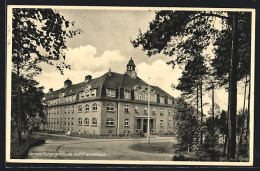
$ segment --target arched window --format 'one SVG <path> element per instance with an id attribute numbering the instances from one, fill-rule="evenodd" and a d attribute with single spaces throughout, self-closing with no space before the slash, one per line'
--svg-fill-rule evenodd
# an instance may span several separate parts
<path id="1" fill-rule="evenodd" d="M 95 126 L 96 128 L 97 124 L 97 120 L 98 119 L 94 118 L 92 120 L 92 125 L 90 126 Z"/>
<path id="2" fill-rule="evenodd" d="M 129 113 L 129 105 L 127 105 L 129 104 L 125 105 L 125 113 Z"/>
<path id="3" fill-rule="evenodd" d="M 139 113 L 139 109 L 138 106 L 135 106 L 135 113 Z"/>
<path id="4" fill-rule="evenodd" d="M 92 106 L 92 110 L 95 111 L 97 111 L 97 104 L 95 102 Z"/>
<path id="5" fill-rule="evenodd" d="M 164 113 L 163 107 L 162 109 L 161 107 L 160 114 L 161 115 L 165 114 Z"/>
<path id="6" fill-rule="evenodd" d="M 82 112 L 82 105 L 79 105 L 78 108 L 78 112 Z"/>
<path id="7" fill-rule="evenodd" d="M 109 127 L 114 127 L 115 126 L 114 123 L 114 119 L 110 118 L 109 117 L 106 121 L 106 126 Z"/>
<path id="8" fill-rule="evenodd" d="M 80 117 L 78 120 L 78 125 L 81 126 L 82 124 L 82 119 Z"/>
<path id="9" fill-rule="evenodd" d="M 157 109 L 153 108 L 153 114 L 156 114 L 156 110 Z"/>
<path id="10" fill-rule="evenodd" d="M 84 124 L 85 126 L 89 126 L 89 119 L 87 118 L 84 119 Z"/>
<path id="11" fill-rule="evenodd" d="M 111 112 L 112 111 L 113 112 L 115 110 L 114 105 L 110 103 L 110 104 L 107 105 L 107 111 Z"/>
<path id="12" fill-rule="evenodd" d="M 89 112 L 89 104 L 86 104 L 85 107 L 85 112 Z"/>
<path id="13" fill-rule="evenodd" d="M 147 107 L 145 107 L 144 110 L 144 114 L 145 114 L 149 113 L 147 111 Z"/>

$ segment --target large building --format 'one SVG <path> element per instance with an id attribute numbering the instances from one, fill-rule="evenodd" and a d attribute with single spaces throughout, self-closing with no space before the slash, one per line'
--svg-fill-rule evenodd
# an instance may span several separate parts
<path id="1" fill-rule="evenodd" d="M 47 105 L 47 123 L 44 127 L 44 129 L 56 131 L 68 131 L 76 133 L 80 133 L 100 135 L 112 135 L 133 134 L 141 132 L 146 133 L 148 128 L 148 99 L 150 96 L 150 115 L 150 133 L 166 133 L 173 132 L 174 98 L 163 90 L 156 86 L 149 85 L 137 76 L 134 62 L 131 57 L 128 64 L 125 73 L 121 74 L 109 71 L 100 77 L 92 79 L 90 75 L 86 76 L 84 82 L 77 84 L 73 84 L 69 79 L 64 82 L 64 87 L 54 92 L 52 88 L 45 96 L 45 101 Z"/>

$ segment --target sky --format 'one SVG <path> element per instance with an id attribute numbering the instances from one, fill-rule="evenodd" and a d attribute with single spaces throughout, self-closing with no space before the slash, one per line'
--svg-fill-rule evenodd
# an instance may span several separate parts
<path id="1" fill-rule="evenodd" d="M 141 47 L 135 49 L 129 40 L 133 40 L 138 37 L 139 29 L 144 33 L 149 27 L 149 22 L 154 19 L 155 13 L 153 10 L 119 10 L 69 9 L 56 9 L 60 14 L 64 16 L 67 20 L 76 22 L 75 23 L 74 29 L 80 29 L 84 32 L 67 41 L 68 50 L 66 56 L 66 63 L 71 65 L 71 70 L 65 70 L 64 75 L 61 75 L 60 72 L 53 67 L 46 64 L 42 64 L 43 73 L 35 78 L 41 85 L 45 87 L 44 92 L 48 92 L 49 88 L 53 88 L 55 90 L 62 88 L 65 80 L 69 78 L 73 84 L 83 82 L 86 75 L 91 75 L 95 78 L 104 74 L 111 68 L 112 72 L 125 73 L 126 69 L 126 65 L 131 57 L 132 57 L 135 63 L 138 77 L 149 83 L 160 87 L 174 97 L 179 97 L 182 93 L 179 91 L 171 88 L 171 84 L 178 85 L 178 78 L 181 77 L 182 70 L 177 67 L 173 68 L 165 63 L 172 59 L 162 54 L 160 54 L 150 57 L 148 57 Z M 227 92 L 223 89 L 218 89 L 215 93 L 215 101 L 222 109 L 227 110 Z M 238 108 L 241 108 L 243 103 L 243 88 L 242 86 L 238 88 Z M 204 102 L 211 104 L 211 92 L 205 92 L 203 98 Z M 204 107 L 207 112 L 211 106 L 210 105 Z"/>

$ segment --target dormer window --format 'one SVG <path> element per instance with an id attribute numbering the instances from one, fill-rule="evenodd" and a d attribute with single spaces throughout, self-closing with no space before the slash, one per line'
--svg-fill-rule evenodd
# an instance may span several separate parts
<path id="1" fill-rule="evenodd" d="M 106 93 L 107 97 L 116 97 L 116 90 L 108 89 L 107 88 Z"/>
<path id="2" fill-rule="evenodd" d="M 131 99 L 131 92 L 129 91 L 125 91 L 124 93 L 125 99 Z"/>
<path id="3" fill-rule="evenodd" d="M 145 93 L 145 101 L 148 101 L 148 93 Z"/>
<path id="4" fill-rule="evenodd" d="M 141 100 L 142 100 L 142 93 L 140 91 L 138 94 L 138 99 Z"/>
<path id="5" fill-rule="evenodd" d="M 163 104 L 165 103 L 165 101 L 164 97 L 160 97 L 160 103 Z"/>

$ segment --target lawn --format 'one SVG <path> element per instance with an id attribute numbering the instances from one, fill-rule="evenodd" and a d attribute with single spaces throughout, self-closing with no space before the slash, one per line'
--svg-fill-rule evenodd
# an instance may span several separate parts
<path id="1" fill-rule="evenodd" d="M 148 144 L 146 143 L 142 143 L 134 144 L 129 146 L 130 149 L 144 152 L 153 153 L 159 153 L 174 154 L 175 150 L 173 145 L 175 144 L 171 142 L 159 142 L 161 143 L 157 142 L 159 143 L 152 143 Z"/>

